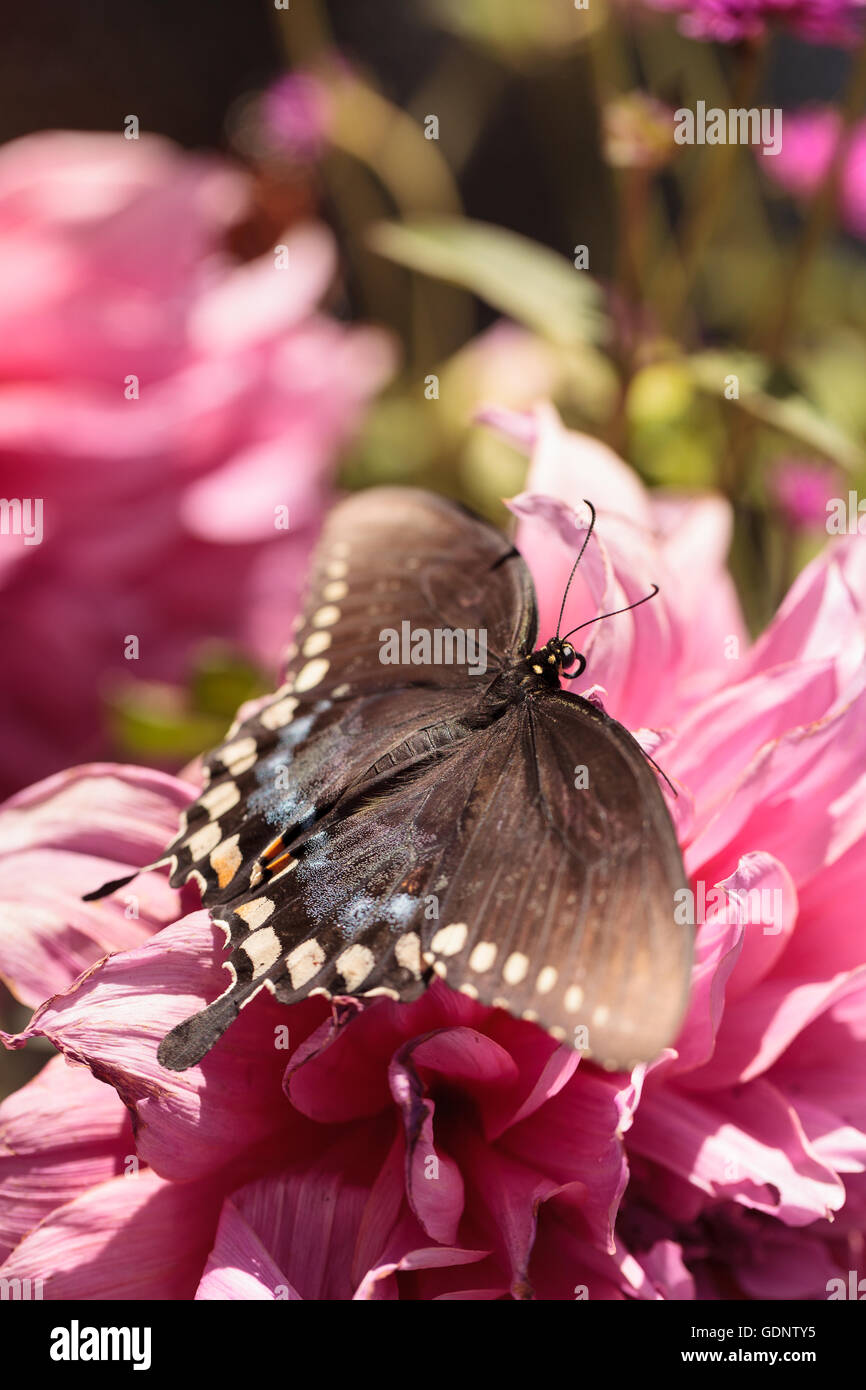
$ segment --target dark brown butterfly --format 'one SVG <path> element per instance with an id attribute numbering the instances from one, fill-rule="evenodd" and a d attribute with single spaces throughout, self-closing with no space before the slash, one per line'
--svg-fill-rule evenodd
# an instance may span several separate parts
<path id="1" fill-rule="evenodd" d="M 438 495 L 397 488 L 364 491 L 339 504 L 325 525 L 284 686 L 251 718 L 236 724 L 205 764 L 206 789 L 184 816 L 180 833 L 165 853 L 174 887 L 195 879 L 205 905 L 226 929 L 231 981 L 223 996 L 170 1032 L 158 1051 L 162 1065 L 178 1071 L 198 1063 L 249 1000 L 265 986 L 287 1004 L 314 993 L 414 1000 L 437 974 L 459 991 L 538 1023 L 610 1068 L 654 1057 L 675 1036 L 688 996 L 692 931 L 674 922 L 675 894 L 686 882 L 676 836 L 655 775 L 633 736 L 598 707 L 560 688 L 560 673 L 585 659 L 558 636 L 536 651 L 537 607 L 529 569 L 504 535 Z"/>

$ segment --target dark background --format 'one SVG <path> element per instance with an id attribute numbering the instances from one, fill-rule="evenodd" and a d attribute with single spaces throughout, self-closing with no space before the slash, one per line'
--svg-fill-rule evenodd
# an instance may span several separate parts
<path id="1" fill-rule="evenodd" d="M 265 86 L 287 68 L 279 17 L 269 0 L 142 0 L 131 6 L 108 0 L 41 0 L 23 7 L 4 1 L 0 62 L 0 142 L 42 129 L 118 130 L 127 112 L 138 114 L 142 129 L 166 134 L 189 148 L 226 147 L 226 114 L 242 96 Z M 488 68 L 497 90 L 495 113 L 459 179 L 467 215 L 502 223 L 559 249 L 572 243 L 569 201 L 553 183 L 560 165 L 540 158 L 546 138 L 566 143 L 574 176 L 573 199 L 590 208 L 601 179 L 589 154 L 595 146 L 591 103 L 581 57 L 536 73 L 533 83 L 494 76 L 495 61 L 475 49 L 473 81 Z M 461 46 L 459 40 L 439 27 L 424 0 L 332 0 L 318 7 L 309 0 L 291 0 L 291 24 L 299 36 L 299 49 L 312 42 L 316 10 L 325 11 L 337 47 L 399 105 L 406 104 L 428 73 Z M 763 90 L 763 102 L 786 107 L 837 96 L 847 68 L 848 56 L 837 49 L 810 46 L 778 35 Z M 538 94 L 558 118 L 547 130 Z M 587 225 L 584 239 L 598 245 Z"/>

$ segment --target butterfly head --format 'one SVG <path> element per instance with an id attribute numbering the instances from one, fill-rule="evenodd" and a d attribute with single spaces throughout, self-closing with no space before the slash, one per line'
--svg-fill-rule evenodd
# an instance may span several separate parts
<path id="1" fill-rule="evenodd" d="M 561 674 L 567 674 L 566 678 L 573 679 L 581 675 L 586 667 L 586 658 L 574 648 L 568 640 L 554 637 L 541 648 L 533 652 L 526 658 L 530 671 L 546 683 L 554 687 L 558 687 Z M 576 670 L 572 670 L 576 663 Z"/>

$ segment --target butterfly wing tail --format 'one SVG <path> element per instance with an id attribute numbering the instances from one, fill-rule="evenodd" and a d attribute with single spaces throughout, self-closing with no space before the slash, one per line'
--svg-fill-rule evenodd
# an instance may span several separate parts
<path id="1" fill-rule="evenodd" d="M 251 986 L 233 989 L 214 1001 L 204 1009 L 186 1019 L 171 1030 L 160 1043 L 157 1054 L 157 1059 L 160 1065 L 171 1071 L 184 1071 L 198 1064 L 204 1057 L 237 1017 L 241 1007 L 253 990 Z"/>
<path id="2" fill-rule="evenodd" d="M 132 882 L 140 875 L 168 865 L 172 862 L 170 856 L 163 856 L 158 860 L 137 869 L 132 873 L 119 879 L 106 882 L 97 889 L 82 895 L 82 901 L 90 902 L 100 900 L 112 894 Z"/>

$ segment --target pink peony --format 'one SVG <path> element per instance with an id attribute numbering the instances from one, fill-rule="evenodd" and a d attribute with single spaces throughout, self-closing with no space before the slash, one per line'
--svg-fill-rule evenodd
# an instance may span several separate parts
<path id="1" fill-rule="evenodd" d="M 866 883 L 866 799 L 863 795 L 866 560 L 856 537 L 831 549 L 801 575 L 769 631 L 749 648 L 723 564 L 730 519 L 717 499 L 654 499 L 603 445 L 565 432 L 550 410 L 531 416 L 496 415 L 498 428 L 534 450 L 527 492 L 514 503 L 548 632 L 585 521 L 584 495 L 598 505 L 598 530 L 567 613 L 572 626 L 617 598 L 663 586 L 653 604 L 586 631 L 587 677 L 612 713 L 628 718 L 681 789 L 675 812 L 699 917 L 692 1005 L 677 1046 L 630 1077 L 605 1074 L 534 1026 L 436 985 L 415 1005 L 311 999 L 288 1010 L 259 995 L 197 1069 L 168 1074 L 155 1061 L 161 1036 L 222 989 L 221 932 L 152 873 L 113 900 L 82 905 L 80 891 L 148 861 L 192 786 L 136 768 L 83 767 L 17 795 L 0 814 L 3 894 L 0 971 L 25 1001 L 54 990 L 12 1046 L 42 1035 L 64 1055 L 0 1107 L 0 1235 L 9 1250 L 0 1276 L 43 1279 L 45 1298 L 568 1298 L 825 1297 L 827 1281 L 851 1269 L 864 1207 L 866 980 L 858 907 Z"/>
<path id="2" fill-rule="evenodd" d="M 844 44 L 856 42 L 860 32 L 859 21 L 863 0 L 646 0 L 652 8 L 681 14 L 680 29 L 692 38 L 730 43 L 761 37 L 774 23 L 788 28 L 801 38 L 824 44 Z"/>
<path id="3" fill-rule="evenodd" d="M 305 563 L 329 490 L 335 454 L 389 368 L 390 348 L 378 331 L 346 328 L 315 310 L 337 268 L 330 234 L 320 225 L 299 226 L 281 238 L 283 270 L 274 253 L 240 266 L 220 248 L 227 229 L 244 211 L 249 191 L 244 175 L 218 160 L 188 156 L 154 136 L 128 141 L 120 135 L 44 134 L 7 144 L 0 155 L 0 492 L 17 510 L 4 511 L 0 547 L 0 643 L 9 658 L 0 696 L 3 782 L 8 789 L 81 757 L 102 756 L 108 747 L 101 702 L 112 683 L 129 675 L 183 683 L 202 640 L 220 637 L 261 662 L 272 665 L 286 639 Z M 138 658 L 130 661 L 129 637 L 138 638 Z"/>
<path id="4" fill-rule="evenodd" d="M 828 172 L 840 138 L 841 123 L 838 111 L 817 108 L 784 114 L 782 147 L 775 158 L 760 161 L 767 175 L 784 190 L 797 198 L 806 199 L 816 193 Z M 866 238 L 866 119 L 855 124 L 849 135 L 842 163 L 839 191 L 839 210 L 842 223 L 847 230 L 861 239 Z"/>

